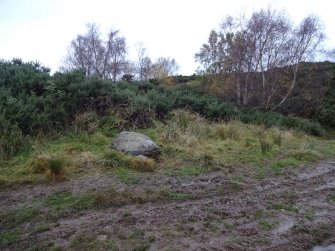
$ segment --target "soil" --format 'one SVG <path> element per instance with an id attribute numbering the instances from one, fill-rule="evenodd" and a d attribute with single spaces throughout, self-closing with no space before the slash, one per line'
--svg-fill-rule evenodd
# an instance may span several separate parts
<path id="1" fill-rule="evenodd" d="M 0 210 L 3 212 L 24 206 L 34 207 L 36 201 L 42 200 L 59 191 L 69 191 L 78 196 L 94 191 L 104 191 L 112 188 L 116 191 L 130 191 L 137 194 L 169 189 L 171 196 L 164 199 L 160 198 L 139 202 L 135 201 L 101 208 L 93 208 L 66 215 L 54 221 L 35 220 L 20 227 L 21 235 L 20 239 L 13 243 L 1 243 L 0 250 L 22 250 L 29 249 L 42 250 L 60 247 L 66 250 L 264 250 L 312 250 L 314 246 L 327 246 L 335 243 L 335 160 L 327 160 L 297 168 L 287 169 L 279 175 L 270 175 L 259 181 L 254 175 L 242 176 L 229 176 L 223 171 L 217 171 L 196 176 L 184 176 L 172 177 L 157 173 L 137 173 L 138 179 L 135 183 L 124 182 L 112 175 L 85 177 L 58 183 L 30 186 L 23 186 L 0 191 Z M 49 227 L 44 231 L 33 233 L 32 227 L 47 223 Z M 0 225 L 0 233 L 10 231 Z"/>

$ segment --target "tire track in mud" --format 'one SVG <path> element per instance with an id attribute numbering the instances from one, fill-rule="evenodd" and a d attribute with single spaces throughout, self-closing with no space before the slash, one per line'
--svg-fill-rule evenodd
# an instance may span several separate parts
<path id="1" fill-rule="evenodd" d="M 145 233 L 136 241 L 142 241 L 149 236 L 155 236 L 155 241 L 150 244 L 149 250 L 161 250 L 165 248 L 173 250 L 307 250 L 323 241 L 330 244 L 335 240 L 335 234 L 332 230 L 335 226 L 335 203 L 330 200 L 335 191 L 335 160 L 318 162 L 302 168 L 297 168 L 285 171 L 282 175 L 266 178 L 260 181 L 245 177 L 243 181 L 234 182 L 228 179 L 223 172 L 217 172 L 196 176 L 168 177 L 157 174 L 141 177 L 138 185 L 126 185 L 130 190 L 139 192 L 149 189 L 157 189 L 162 186 L 168 187 L 173 191 L 192 194 L 192 199 L 183 201 L 165 200 L 147 202 L 143 204 L 130 204 L 95 210 L 91 209 L 58 221 L 57 225 L 46 232 L 41 233 L 36 236 L 27 235 L 22 241 L 22 247 L 30 243 L 52 238 L 58 245 L 67 246 L 80 234 L 85 234 L 107 235 L 109 240 L 113 241 L 119 250 L 131 250 L 133 245 L 131 239 L 132 234 L 140 229 Z M 126 186 L 112 177 L 98 178 L 91 177 L 56 185 L 52 187 L 44 187 L 43 196 L 51 194 L 59 190 L 69 189 L 74 192 L 81 192 L 80 187 L 100 189 L 111 187 L 122 188 Z M 5 191 L 0 193 L 0 200 L 17 195 L 15 203 L 25 203 L 24 194 L 29 193 L 31 197 L 40 196 L 40 188 L 20 188 L 15 191 Z M 282 205 L 283 208 L 274 209 L 274 205 Z"/>

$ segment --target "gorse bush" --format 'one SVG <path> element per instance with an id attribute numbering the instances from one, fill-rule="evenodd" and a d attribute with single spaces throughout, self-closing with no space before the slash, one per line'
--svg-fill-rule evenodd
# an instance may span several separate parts
<path id="1" fill-rule="evenodd" d="M 79 132 L 81 131 L 85 131 L 89 133 L 93 133 L 97 128 L 99 124 L 99 119 L 96 113 L 94 112 L 83 112 L 85 113 L 77 114 L 75 117 L 74 123 L 75 129 L 75 130 Z"/>
<path id="2" fill-rule="evenodd" d="M 9 157 L 13 156 L 20 148 L 24 143 L 25 142 L 24 137 L 21 130 L 15 125 L 10 125 L 4 121 L 0 121 L 0 160 L 6 159 Z M 2 123 L 4 122 L 7 124 Z"/>
<path id="3" fill-rule="evenodd" d="M 331 82 L 327 92 L 326 93 L 319 107 L 317 117 L 319 121 L 330 126 L 335 126 L 335 80 L 334 77 L 332 82 Z M 335 74 L 335 69 L 333 71 Z"/>
<path id="4" fill-rule="evenodd" d="M 8 158 L 20 149 L 24 137 L 41 133 L 46 134 L 51 131 L 65 129 L 74 125 L 79 129 L 93 132 L 96 128 L 95 117 L 109 115 L 112 109 L 121 119 L 117 125 L 119 129 L 138 128 L 146 128 L 153 125 L 155 119 L 164 120 L 173 109 L 187 109 L 202 116 L 207 119 L 228 121 L 236 119 L 246 123 L 254 123 L 270 127 L 274 126 L 297 129 L 313 135 L 319 136 L 324 134 L 323 128 L 316 122 L 291 116 L 286 117 L 277 113 L 265 113 L 251 109 L 240 109 L 216 96 L 209 94 L 199 87 L 184 84 L 173 86 L 159 85 L 148 82 L 134 81 L 130 83 L 126 81 L 121 81 L 117 83 L 96 78 L 85 78 L 85 72 L 78 70 L 66 73 L 56 73 L 51 77 L 49 70 L 37 63 L 25 63 L 20 60 L 0 61 L 0 128 L 2 133 L 0 137 L 0 158 Z M 178 127 L 186 128 L 187 118 L 180 118 Z M 200 129 L 193 123 L 193 131 Z M 192 80 L 197 78 L 193 75 Z M 326 115 L 322 115 L 325 119 Z"/>
<path id="5" fill-rule="evenodd" d="M 291 116 L 285 116 L 278 113 L 270 112 L 262 112 L 252 109 L 242 109 L 239 115 L 239 119 L 244 123 L 255 123 L 253 124 L 263 125 L 267 127 L 273 127 L 273 126 L 290 129 L 294 129 L 299 130 L 311 135 L 317 136 L 321 136 L 325 135 L 325 131 L 319 123 L 317 122 L 302 118 Z"/>

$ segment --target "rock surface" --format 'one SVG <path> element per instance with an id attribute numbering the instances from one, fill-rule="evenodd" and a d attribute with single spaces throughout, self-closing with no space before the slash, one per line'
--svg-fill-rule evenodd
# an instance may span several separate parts
<path id="1" fill-rule="evenodd" d="M 97 240 L 102 242 L 107 240 L 107 235 L 99 235 L 97 238 Z"/>
<path id="2" fill-rule="evenodd" d="M 139 133 L 132 132 L 126 131 L 122 131 L 124 132 L 119 133 L 113 141 L 112 143 L 112 147 L 117 150 L 134 156 L 142 155 L 145 156 L 149 156 L 153 157 L 157 155 L 158 154 L 160 150 L 159 148 L 153 140 L 149 137 Z"/>

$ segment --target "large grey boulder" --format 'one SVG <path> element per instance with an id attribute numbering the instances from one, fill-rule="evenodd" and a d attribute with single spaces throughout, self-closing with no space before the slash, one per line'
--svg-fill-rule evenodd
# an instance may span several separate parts
<path id="1" fill-rule="evenodd" d="M 160 151 L 160 149 L 159 148 L 151 138 L 142 134 L 133 132 L 126 131 L 122 131 L 124 132 L 119 133 L 113 141 L 112 143 L 112 147 L 117 150 L 129 154 L 136 156 L 140 155 L 153 157 L 157 155 Z"/>

